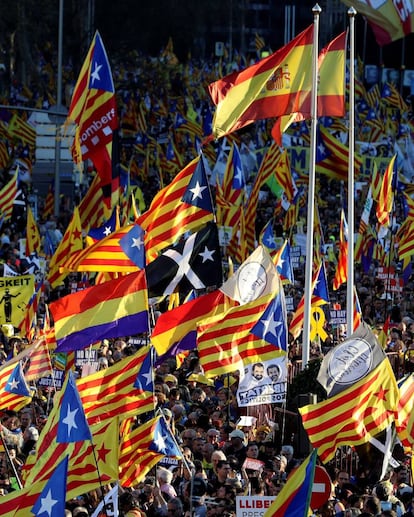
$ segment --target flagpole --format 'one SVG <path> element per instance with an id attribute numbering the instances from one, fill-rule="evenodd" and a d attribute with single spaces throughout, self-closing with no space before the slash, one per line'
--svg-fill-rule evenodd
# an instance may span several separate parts
<path id="1" fill-rule="evenodd" d="M 349 84 L 349 144 L 348 167 L 348 242 L 347 265 L 347 300 L 346 304 L 347 312 L 347 337 L 349 338 L 353 332 L 354 294 L 354 193 L 354 156 L 355 134 L 355 115 L 354 111 L 355 101 L 355 87 L 354 83 L 355 75 L 355 63 L 354 32 L 356 11 L 354 7 L 350 7 L 348 11 L 350 26 L 350 52 L 349 67 L 350 71 Z"/>
<path id="2" fill-rule="evenodd" d="M 15 466 L 10 456 L 10 454 L 7 446 L 3 438 L 3 436 L 1 432 L 0 433 L 0 438 L 6 455 L 7 461 L 10 467 L 13 472 L 15 478 L 19 488 L 20 489 L 24 488 L 20 478 L 18 474 Z"/>
<path id="3" fill-rule="evenodd" d="M 302 348 L 302 369 L 304 369 L 309 361 L 310 351 L 310 325 L 311 307 L 312 285 L 313 253 L 314 223 L 315 191 L 315 173 L 316 165 L 315 161 L 316 151 L 317 108 L 318 51 L 319 16 L 322 10 L 317 3 L 312 10 L 314 17 L 314 30 L 312 60 L 312 82 L 311 105 L 311 124 L 310 147 L 309 175 L 308 196 L 307 227 L 305 277 L 304 308 L 304 318 Z"/>

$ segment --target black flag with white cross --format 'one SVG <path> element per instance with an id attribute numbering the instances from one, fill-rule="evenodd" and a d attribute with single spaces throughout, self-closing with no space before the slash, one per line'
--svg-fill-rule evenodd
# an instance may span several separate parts
<path id="1" fill-rule="evenodd" d="M 208 287 L 217 288 L 222 284 L 223 279 L 222 264 L 216 223 L 210 222 L 199 231 L 191 234 L 166 250 L 146 267 L 146 273 L 149 297 L 168 295 L 178 291 L 184 296 L 192 290 L 201 290 Z"/>

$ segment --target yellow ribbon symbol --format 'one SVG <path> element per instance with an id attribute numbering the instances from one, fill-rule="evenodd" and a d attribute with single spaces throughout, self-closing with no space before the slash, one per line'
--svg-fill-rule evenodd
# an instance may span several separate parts
<path id="1" fill-rule="evenodd" d="M 326 319 L 324 311 L 321 307 L 316 307 L 311 310 L 310 335 L 310 340 L 314 340 L 317 334 L 322 340 L 325 340 L 329 337 L 324 328 L 324 326 Z"/>

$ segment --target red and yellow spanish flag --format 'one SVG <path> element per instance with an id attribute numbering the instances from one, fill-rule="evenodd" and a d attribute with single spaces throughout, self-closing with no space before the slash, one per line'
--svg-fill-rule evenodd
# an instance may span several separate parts
<path id="1" fill-rule="evenodd" d="M 209 85 L 209 92 L 213 102 L 216 106 L 216 111 L 214 116 L 212 133 L 215 138 L 221 137 L 258 120 L 280 116 L 298 111 L 302 103 L 302 98 L 307 95 L 311 88 L 312 82 L 312 56 L 314 28 L 312 24 L 289 43 L 274 53 L 242 71 L 233 73 Z"/>

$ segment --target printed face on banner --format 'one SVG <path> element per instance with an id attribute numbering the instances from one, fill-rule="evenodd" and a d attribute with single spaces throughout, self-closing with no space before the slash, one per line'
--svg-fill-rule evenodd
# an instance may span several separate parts
<path id="1" fill-rule="evenodd" d="M 238 402 L 241 407 L 274 403 L 283 403 L 286 399 L 287 371 L 287 363 L 286 357 L 279 357 L 270 360 L 247 365 L 240 376 L 240 381 L 237 393 Z"/>

